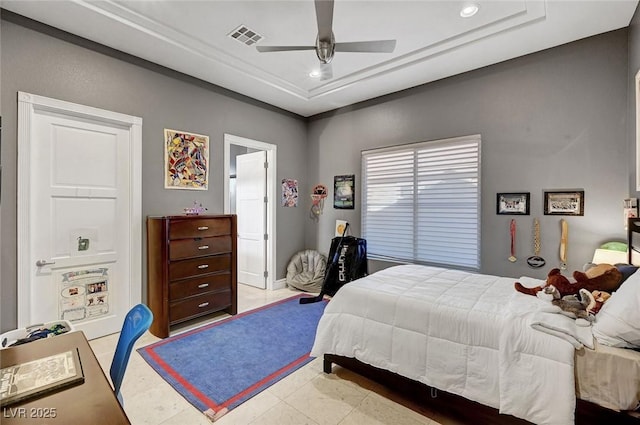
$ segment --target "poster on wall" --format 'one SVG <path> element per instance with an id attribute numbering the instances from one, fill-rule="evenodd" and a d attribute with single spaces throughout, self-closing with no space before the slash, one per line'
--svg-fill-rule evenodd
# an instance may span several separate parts
<path id="1" fill-rule="evenodd" d="M 110 287 L 109 278 L 109 272 L 108 268 L 94 268 L 67 272 L 60 275 L 59 284 L 59 318 L 75 322 L 86 320 L 105 315 L 109 313 L 109 291 Z"/>
<path id="2" fill-rule="evenodd" d="M 164 129 L 165 165 L 165 189 L 172 189 L 207 190 L 208 186 L 209 164 L 209 136 L 168 129 Z"/>
<path id="3" fill-rule="evenodd" d="M 298 183 L 296 179 L 282 179 L 282 207 L 297 207 L 298 201 Z"/>
<path id="4" fill-rule="evenodd" d="M 344 175 L 334 176 L 334 208 L 339 209 L 354 209 L 355 185 L 355 175 Z"/>

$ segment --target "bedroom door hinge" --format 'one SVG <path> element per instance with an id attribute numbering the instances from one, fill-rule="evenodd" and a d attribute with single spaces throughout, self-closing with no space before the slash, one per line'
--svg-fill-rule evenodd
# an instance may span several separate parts
<path id="1" fill-rule="evenodd" d="M 264 203 L 268 203 L 268 197 L 266 196 L 264 196 Z"/>
<path id="2" fill-rule="evenodd" d="M 264 271 L 263 274 L 264 278 L 266 279 L 268 276 L 268 271 Z"/>
<path id="3" fill-rule="evenodd" d="M 269 240 L 268 235 L 266 232 L 264 235 L 264 239 L 265 241 Z"/>
<path id="4" fill-rule="evenodd" d="M 267 169 L 268 169 L 268 166 L 269 164 L 266 160 L 264 163 L 264 168 Z"/>

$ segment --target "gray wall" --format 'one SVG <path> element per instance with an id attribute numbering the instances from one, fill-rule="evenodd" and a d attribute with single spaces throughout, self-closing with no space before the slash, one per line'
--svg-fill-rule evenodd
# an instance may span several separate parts
<path id="1" fill-rule="evenodd" d="M 278 208 L 278 273 L 281 278 L 291 255 L 301 248 L 314 247 L 326 253 L 336 219 L 347 219 L 353 226 L 353 234 L 360 234 L 360 150 L 376 147 L 480 133 L 482 137 L 482 272 L 518 277 L 522 275 L 544 276 L 551 266 L 558 265 L 559 217 L 542 216 L 542 189 L 578 188 L 586 190 L 585 217 L 566 217 L 570 225 L 569 270 L 580 269 L 591 257 L 594 248 L 605 240 L 624 239 L 621 202 L 634 189 L 635 141 L 630 82 L 640 66 L 638 12 L 631 28 L 608 33 L 324 114 L 305 120 L 264 104 L 94 44 L 24 21 L 3 11 L 0 65 L 1 108 L 3 112 L 2 195 L 0 217 L 0 297 L 2 301 L 0 332 L 16 326 L 16 154 L 17 90 L 28 92 L 143 117 L 143 215 L 179 213 L 197 197 L 212 213 L 222 212 L 222 149 L 224 132 L 279 145 L 278 178 L 297 178 L 303 195 L 316 183 L 325 183 L 331 190 L 318 224 L 308 218 L 309 196 L 301 196 L 299 208 Z M 209 134 L 211 142 L 211 186 L 207 193 L 162 189 L 162 129 L 166 127 Z M 495 215 L 495 192 L 531 191 L 531 216 L 518 218 L 517 256 L 522 260 L 532 253 L 531 222 L 535 215 L 542 220 L 542 254 L 549 264 L 539 271 L 528 268 L 523 260 L 509 264 L 509 216 Z M 356 173 L 356 210 L 334 210 L 331 205 L 333 175 Z"/>
<path id="2" fill-rule="evenodd" d="M 628 54 L 627 29 L 622 29 L 442 80 L 412 89 L 313 117 L 308 129 L 310 169 L 309 180 L 332 185 L 334 175 L 356 173 L 356 210 L 346 212 L 326 206 L 319 224 L 306 224 L 306 243 L 326 252 L 333 233 L 334 219 L 349 219 L 357 236 L 360 228 L 360 151 L 370 148 L 480 133 L 482 137 L 482 165 L 481 169 L 482 213 L 481 226 L 482 272 L 517 277 L 524 275 L 544 277 L 550 268 L 559 264 L 560 217 L 543 215 L 543 189 L 585 189 L 585 217 L 565 217 L 569 225 L 568 270 L 579 270 L 590 260 L 596 247 L 605 241 L 625 239 L 622 215 L 622 199 L 628 196 Z M 531 192 L 531 216 L 496 216 L 496 192 Z M 532 254 L 532 219 L 540 217 L 542 247 L 541 254 L 547 261 L 547 266 L 537 270 L 529 268 L 524 260 Z M 515 217 L 518 225 L 516 255 L 520 260 L 513 264 L 507 261 L 509 254 L 509 221 Z"/>
<path id="3" fill-rule="evenodd" d="M 142 216 L 152 215 L 181 214 L 183 208 L 191 205 L 196 198 L 213 214 L 223 213 L 223 134 L 227 133 L 278 145 L 278 179 L 293 177 L 303 180 L 306 173 L 303 158 L 307 157 L 305 120 L 297 116 L 205 83 L 115 52 L 24 20 L 3 11 L 1 34 L 1 90 L 3 115 L 1 228 L 2 270 L 0 289 L 2 304 L 0 331 L 16 327 L 16 212 L 17 90 L 143 117 L 142 202 Z M 208 192 L 163 189 L 163 127 L 210 135 L 210 183 Z M 277 226 L 286 237 L 277 238 L 277 270 L 279 278 L 283 277 L 290 257 L 305 246 L 303 231 L 284 232 L 285 229 L 302 229 L 306 214 L 299 208 L 278 208 Z M 146 297 L 146 274 L 145 235 L 143 235 L 143 301 Z"/>

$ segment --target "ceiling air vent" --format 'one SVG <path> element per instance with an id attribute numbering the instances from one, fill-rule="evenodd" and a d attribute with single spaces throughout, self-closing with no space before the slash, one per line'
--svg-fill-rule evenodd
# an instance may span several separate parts
<path id="1" fill-rule="evenodd" d="M 259 34 L 243 25 L 241 25 L 230 33 L 228 35 L 232 38 L 246 45 L 250 46 L 255 44 L 262 40 L 263 36 L 259 35 Z"/>

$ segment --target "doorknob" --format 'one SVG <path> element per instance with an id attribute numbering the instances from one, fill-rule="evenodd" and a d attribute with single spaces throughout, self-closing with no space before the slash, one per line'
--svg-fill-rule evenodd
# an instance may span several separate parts
<path id="1" fill-rule="evenodd" d="M 49 262 L 48 262 L 45 260 L 37 260 L 36 262 L 36 266 L 38 267 L 42 267 L 47 265 L 51 265 L 55 264 L 55 261 Z"/>

